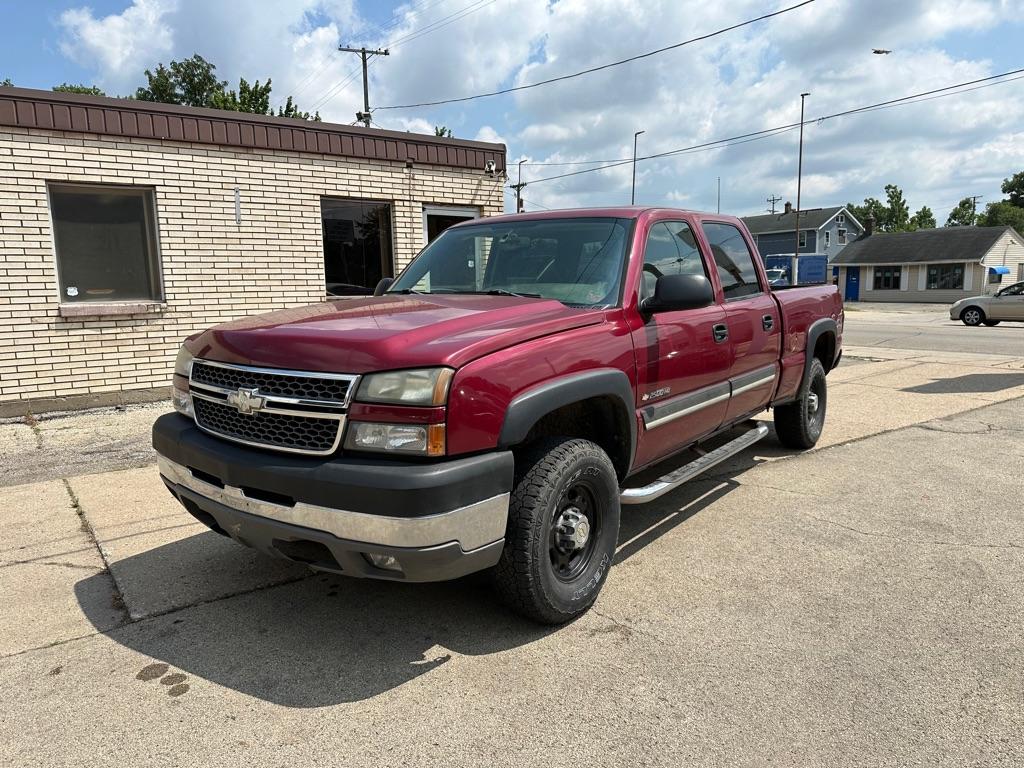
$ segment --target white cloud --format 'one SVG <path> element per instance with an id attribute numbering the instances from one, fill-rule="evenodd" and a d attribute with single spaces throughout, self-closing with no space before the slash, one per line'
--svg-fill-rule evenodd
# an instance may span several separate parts
<path id="1" fill-rule="evenodd" d="M 506 142 L 511 166 L 521 157 L 548 164 L 631 157 L 634 130 L 645 130 L 639 141 L 640 157 L 797 121 L 801 91 L 809 91 L 808 118 L 994 74 L 993 51 L 971 43 L 980 35 L 1016 46 L 1024 13 L 1023 0 L 823 0 L 786 15 L 643 60 L 509 96 L 406 110 L 376 110 L 373 121 L 387 128 L 432 133 L 434 125 L 447 125 L 459 136 Z M 98 83 L 120 93 L 135 89 L 146 66 L 198 52 L 215 62 L 223 79 L 273 77 L 275 98 L 293 93 L 304 110 L 319 107 L 325 119 L 348 123 L 363 105 L 358 56 L 336 52 L 338 43 L 390 46 L 391 56 L 371 59 L 371 104 L 375 107 L 457 97 L 555 77 L 673 43 L 765 13 L 763 0 L 715 4 L 690 0 L 533 0 L 464 4 L 405 2 L 388 22 L 364 0 L 258 0 L 244 6 L 200 0 L 135 0 L 122 13 L 101 17 L 83 8 L 62 15 L 65 53 L 81 63 L 95 62 Z M 868 195 L 881 196 L 886 182 L 902 185 L 912 206 L 952 203 L 967 194 L 998 195 L 999 180 L 1022 168 L 1018 130 L 1024 119 L 1024 98 L 1016 84 L 808 125 L 805 134 L 803 203 L 808 206 L 857 201 Z M 771 193 L 796 200 L 797 132 L 637 164 L 637 199 L 644 202 L 714 209 L 717 177 L 722 177 L 722 210 L 740 213 L 757 212 Z M 633 171 L 629 164 L 541 183 L 535 180 L 581 170 L 579 165 L 523 165 L 526 199 L 548 207 L 627 202 Z M 359 10 L 376 12 L 380 28 L 368 23 Z M 871 55 L 875 46 L 894 50 L 890 56 Z"/>
<path id="2" fill-rule="evenodd" d="M 153 57 L 167 54 L 172 48 L 173 30 L 166 17 L 176 9 L 176 0 L 137 0 L 122 13 L 96 18 L 89 7 L 69 9 L 60 14 L 60 23 L 67 34 L 59 47 L 65 55 L 83 66 L 94 64 L 102 74 L 104 83 L 125 82 L 128 77 L 137 78 L 143 69 L 153 63 Z"/>

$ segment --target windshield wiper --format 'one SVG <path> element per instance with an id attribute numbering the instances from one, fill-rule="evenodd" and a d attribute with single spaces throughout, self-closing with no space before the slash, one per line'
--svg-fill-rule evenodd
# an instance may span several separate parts
<path id="1" fill-rule="evenodd" d="M 405 288 L 403 289 L 389 290 L 385 292 L 390 294 L 411 295 L 409 294 L 423 295 L 430 292 L 419 291 L 415 289 L 409 288 Z"/>
<path id="2" fill-rule="evenodd" d="M 472 292 L 474 293 L 497 296 L 509 296 L 527 298 L 543 298 L 542 294 L 513 292 L 505 289 L 496 288 L 483 291 Z"/>

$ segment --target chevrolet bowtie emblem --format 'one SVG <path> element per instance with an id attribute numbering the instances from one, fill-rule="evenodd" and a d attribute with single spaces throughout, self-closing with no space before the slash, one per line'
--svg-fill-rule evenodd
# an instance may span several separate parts
<path id="1" fill-rule="evenodd" d="M 237 408 L 238 411 L 243 414 L 249 414 L 261 411 L 265 403 L 265 399 L 258 395 L 258 389 L 253 389 L 240 388 L 235 392 L 228 394 L 227 399 L 227 403 Z"/>

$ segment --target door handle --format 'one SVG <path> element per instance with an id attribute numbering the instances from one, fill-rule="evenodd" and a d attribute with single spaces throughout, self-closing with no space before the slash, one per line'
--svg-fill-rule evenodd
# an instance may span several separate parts
<path id="1" fill-rule="evenodd" d="M 716 343 L 722 343 L 728 339 L 728 327 L 724 324 L 717 324 L 713 326 L 713 336 Z"/>
<path id="2" fill-rule="evenodd" d="M 769 331 L 773 328 L 774 324 L 774 319 L 772 315 L 767 314 L 762 317 L 762 326 L 765 331 Z"/>

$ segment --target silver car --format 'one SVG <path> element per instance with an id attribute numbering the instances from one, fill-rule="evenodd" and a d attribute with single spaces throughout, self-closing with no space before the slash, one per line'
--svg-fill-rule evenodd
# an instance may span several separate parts
<path id="1" fill-rule="evenodd" d="M 959 300 L 950 307 L 950 319 L 962 321 L 967 326 L 977 326 L 983 324 L 987 326 L 996 326 L 1001 321 L 1024 321 L 1024 282 L 1018 282 L 1002 289 L 992 296 L 978 296 Z"/>

